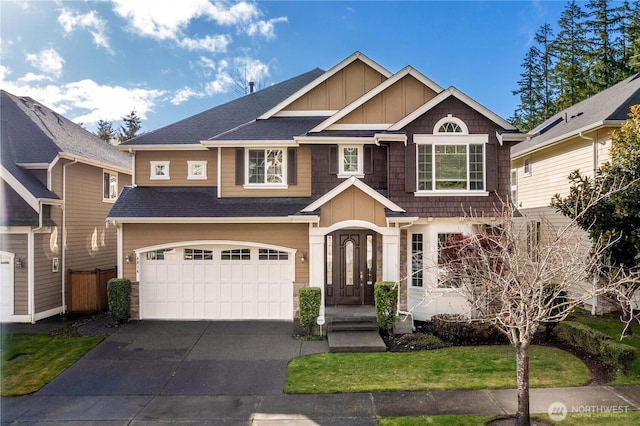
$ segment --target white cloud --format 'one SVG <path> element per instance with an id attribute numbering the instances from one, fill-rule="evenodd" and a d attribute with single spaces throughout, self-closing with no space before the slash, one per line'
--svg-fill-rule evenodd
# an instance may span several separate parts
<path id="1" fill-rule="evenodd" d="M 217 35 L 212 37 L 208 36 L 202 39 L 196 39 L 184 38 L 178 42 L 179 45 L 189 50 L 203 50 L 215 53 L 222 53 L 226 52 L 228 46 L 231 41 L 230 37 L 223 35 Z"/>
<path id="2" fill-rule="evenodd" d="M 205 89 L 208 95 L 213 95 L 221 93 L 225 93 L 242 91 L 247 82 L 252 81 L 261 86 L 269 75 L 269 66 L 259 60 L 247 57 L 237 57 L 232 60 L 232 63 L 226 60 L 220 60 L 215 71 L 215 78 L 206 84 Z"/>
<path id="3" fill-rule="evenodd" d="M 246 30 L 247 34 L 251 36 L 259 35 L 263 37 L 268 40 L 275 38 L 275 31 L 274 24 L 282 22 L 288 22 L 288 19 L 285 17 L 281 17 L 277 18 L 274 18 L 267 21 L 259 21 L 250 23 Z"/>
<path id="4" fill-rule="evenodd" d="M 62 71 L 64 60 L 54 48 L 48 48 L 50 49 L 43 50 L 38 53 L 28 54 L 26 55 L 26 59 L 29 63 L 45 73 L 55 77 L 59 77 Z"/>
<path id="5" fill-rule="evenodd" d="M 262 14 L 256 3 L 244 1 L 238 3 L 216 0 L 184 0 L 179 2 L 174 0 L 114 0 L 114 12 L 127 20 L 130 30 L 142 36 L 162 40 L 176 40 L 180 46 L 192 50 L 199 49 L 208 50 L 212 52 L 224 52 L 231 40 L 228 36 L 220 35 L 208 35 L 204 38 L 193 39 L 186 36 L 185 32 L 192 21 L 200 18 L 213 21 L 220 26 L 227 27 L 237 27 L 238 31 L 271 39 L 275 37 L 274 24 L 281 22 L 288 22 L 286 17 L 275 18 L 267 21 L 259 20 Z"/>
<path id="6" fill-rule="evenodd" d="M 193 97 L 201 98 L 204 97 L 204 94 L 196 91 L 188 87 L 184 87 L 176 92 L 175 96 L 169 101 L 174 105 L 179 105 Z"/>
<path id="7" fill-rule="evenodd" d="M 21 83 L 29 83 L 43 81 L 52 81 L 54 80 L 50 77 L 45 75 L 40 74 L 36 74 L 29 72 L 24 76 L 18 79 L 17 81 Z"/>
<path id="8" fill-rule="evenodd" d="M 113 50 L 111 49 L 108 37 L 106 35 L 106 21 L 100 18 L 95 10 L 85 14 L 75 13 L 67 9 L 61 9 L 58 21 L 62 26 L 64 31 L 68 34 L 77 29 L 87 29 L 92 35 L 94 44 L 99 47 L 103 47 L 109 52 L 113 54 Z"/>

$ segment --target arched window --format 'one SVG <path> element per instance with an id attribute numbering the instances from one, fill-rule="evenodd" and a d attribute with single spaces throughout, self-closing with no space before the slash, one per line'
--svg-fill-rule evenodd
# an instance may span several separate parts
<path id="1" fill-rule="evenodd" d="M 433 134 L 469 134 L 468 129 L 466 125 L 463 121 L 458 118 L 454 117 L 450 114 L 438 121 L 434 127 Z"/>

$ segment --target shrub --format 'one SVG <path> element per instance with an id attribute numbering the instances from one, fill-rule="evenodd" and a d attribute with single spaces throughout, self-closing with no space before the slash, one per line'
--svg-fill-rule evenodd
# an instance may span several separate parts
<path id="1" fill-rule="evenodd" d="M 566 305 L 568 301 L 567 292 L 564 290 L 558 290 L 558 284 L 547 284 L 545 287 L 545 304 L 551 302 L 551 308 L 549 314 L 550 317 L 556 316 L 566 309 Z M 558 320 L 544 322 L 545 330 L 548 335 L 559 322 Z"/>
<path id="2" fill-rule="evenodd" d="M 487 323 L 473 322 L 460 315 L 444 314 L 431 316 L 431 324 L 426 327 L 430 332 L 447 343 L 454 346 L 495 345 L 508 344 L 508 338 L 494 326 Z"/>
<path id="3" fill-rule="evenodd" d="M 554 335 L 560 340 L 572 346 L 582 349 L 589 353 L 598 357 L 602 362 L 625 371 L 636 357 L 636 350 L 634 347 L 614 341 L 611 337 L 586 325 L 571 321 L 562 321 L 553 331 Z"/>
<path id="4" fill-rule="evenodd" d="M 112 278 L 107 283 L 107 291 L 109 312 L 113 320 L 118 323 L 126 322 L 130 316 L 130 306 L 131 282 L 127 279 Z"/>
<path id="5" fill-rule="evenodd" d="M 423 333 L 408 333 L 410 334 L 405 334 L 398 338 L 397 343 L 406 347 L 414 349 L 423 350 L 431 350 L 440 349 L 448 346 L 447 344 L 437 337 L 431 334 Z"/>
<path id="6" fill-rule="evenodd" d="M 397 313 L 398 291 L 397 284 L 388 280 L 374 283 L 374 294 L 376 314 L 376 320 L 378 325 L 381 329 L 389 334 L 393 333 Z"/>
<path id="7" fill-rule="evenodd" d="M 304 287 L 299 290 L 300 321 L 301 326 L 303 330 L 307 335 L 311 335 L 313 333 L 313 329 L 315 325 L 320 312 L 321 296 L 321 289 L 318 287 Z"/>

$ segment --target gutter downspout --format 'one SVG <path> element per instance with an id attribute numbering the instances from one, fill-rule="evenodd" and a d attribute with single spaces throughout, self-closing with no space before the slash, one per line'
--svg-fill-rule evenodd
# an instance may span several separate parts
<path id="1" fill-rule="evenodd" d="M 62 270 L 62 275 L 61 279 L 62 285 L 62 314 L 66 314 L 66 238 L 67 234 L 66 221 L 66 212 L 67 214 L 66 205 L 66 168 L 71 165 L 75 164 L 79 161 L 74 157 L 73 162 L 64 164 L 63 167 L 63 195 L 62 228 L 61 256 Z"/>
<path id="2" fill-rule="evenodd" d="M 588 140 L 592 142 L 593 150 L 593 173 L 594 179 L 598 170 L 598 164 L 597 139 L 585 136 L 582 131 L 577 134 L 581 139 Z M 597 295 L 592 297 L 591 311 L 591 315 L 595 316 L 597 312 L 597 307 L 598 299 Z M 595 274 L 592 280 L 592 289 L 594 293 L 597 288 L 598 282 L 597 277 Z"/>
<path id="3" fill-rule="evenodd" d="M 30 321 L 33 325 L 36 323 L 35 314 L 35 266 L 34 264 L 35 260 L 34 248 L 35 242 L 35 233 L 43 229 L 43 204 L 41 200 L 39 202 L 39 224 L 37 228 L 31 230 L 28 235 L 27 271 L 28 275 L 28 311 L 30 315 Z"/>

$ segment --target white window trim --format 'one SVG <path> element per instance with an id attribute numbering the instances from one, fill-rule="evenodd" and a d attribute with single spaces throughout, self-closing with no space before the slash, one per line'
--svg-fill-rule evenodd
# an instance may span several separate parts
<path id="1" fill-rule="evenodd" d="M 510 191 L 512 198 L 512 202 L 515 206 L 517 204 L 518 192 L 518 170 L 519 169 L 515 168 L 510 170 Z M 515 180 L 514 177 L 514 173 L 515 175 Z M 514 196 L 513 194 L 515 194 L 515 198 Z"/>
<path id="2" fill-rule="evenodd" d="M 360 178 L 364 178 L 364 149 L 363 145 L 338 145 L 339 152 L 338 159 L 339 167 L 339 171 L 337 175 L 338 178 L 348 178 L 354 176 Z M 357 148 L 358 163 L 356 172 L 348 172 L 344 170 L 344 148 Z"/>
<path id="3" fill-rule="evenodd" d="M 288 151 L 286 147 L 252 147 L 248 148 L 245 148 L 244 159 L 244 175 L 245 173 L 243 189 L 288 189 L 287 179 L 288 173 L 287 167 L 288 161 L 287 155 Z M 280 150 L 283 152 L 282 167 L 282 183 L 249 183 L 249 162 L 250 160 L 249 151 L 266 151 L 268 150 Z"/>
<path id="4" fill-rule="evenodd" d="M 529 158 L 525 158 L 523 162 L 523 175 L 524 177 L 528 177 L 532 175 L 532 166 L 531 159 Z M 529 169 L 527 172 L 527 168 Z M 528 164 L 528 168 L 527 166 Z"/>
<path id="5" fill-rule="evenodd" d="M 169 180 L 170 178 L 170 161 L 150 161 L 150 179 L 153 180 Z M 156 175 L 155 172 L 156 166 L 164 166 L 166 171 L 166 175 Z"/>
<path id="6" fill-rule="evenodd" d="M 190 180 L 206 180 L 207 178 L 207 161 L 188 161 L 188 174 L 187 179 Z M 194 175 L 193 172 L 193 167 L 199 165 L 202 167 L 203 174 L 201 175 Z"/>
<path id="7" fill-rule="evenodd" d="M 416 176 L 416 188 L 419 188 L 418 151 L 418 146 L 423 145 L 463 145 L 467 146 L 480 144 L 483 145 L 483 184 L 484 190 L 418 190 L 413 194 L 418 197 L 425 196 L 488 196 L 490 192 L 486 191 L 487 181 L 486 146 L 489 141 L 488 134 L 462 135 L 458 133 L 441 133 L 434 135 L 427 134 L 425 135 L 414 135 L 414 141 L 416 152 L 415 160 Z M 467 158 L 467 184 L 469 181 L 469 172 L 468 155 Z M 451 117 L 446 120 L 451 122 Z"/>
<path id="8" fill-rule="evenodd" d="M 433 129 L 433 133 L 439 135 L 468 135 L 469 133 L 467 125 L 460 119 L 456 117 L 454 117 L 449 113 L 448 116 L 441 119 L 435 124 Z M 462 130 L 462 133 L 455 133 L 439 132 L 440 127 L 446 122 L 452 122 L 458 124 Z"/>
<path id="9" fill-rule="evenodd" d="M 111 170 L 103 169 L 102 181 L 103 185 L 102 190 L 103 202 L 113 203 L 117 200 L 118 196 L 118 173 Z M 111 197 L 107 198 L 104 197 L 104 174 L 109 174 L 111 178 L 112 174 L 116 179 L 115 183 L 116 189 L 116 193 L 115 197 Z M 109 193 L 111 193 L 111 187 L 109 187 Z M 108 180 L 111 181 L 111 179 Z"/>

